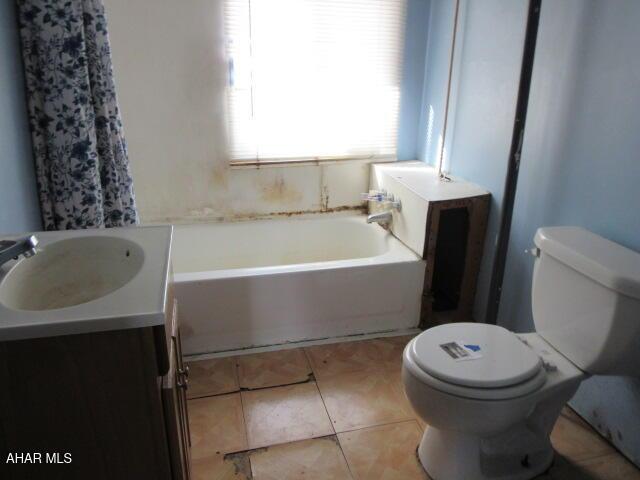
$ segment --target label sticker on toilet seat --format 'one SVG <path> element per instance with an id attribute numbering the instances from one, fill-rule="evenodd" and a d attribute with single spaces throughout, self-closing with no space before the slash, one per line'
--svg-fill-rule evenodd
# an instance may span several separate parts
<path id="1" fill-rule="evenodd" d="M 480 346 L 469 342 L 461 341 L 455 341 L 441 344 L 440 346 L 450 357 L 456 361 L 461 361 L 474 360 L 482 358 L 481 350 Z"/>

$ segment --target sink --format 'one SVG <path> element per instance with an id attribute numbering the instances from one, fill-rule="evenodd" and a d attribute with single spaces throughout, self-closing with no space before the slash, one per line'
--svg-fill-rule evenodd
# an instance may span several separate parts
<path id="1" fill-rule="evenodd" d="M 38 311 L 61 309 L 90 302 L 105 296 L 121 288 L 131 281 L 141 269 L 144 263 L 144 250 L 136 243 L 128 239 L 103 235 L 97 236 L 84 236 L 55 241 L 46 245 L 33 257 L 19 261 L 5 276 L 0 283 L 0 303 L 13 310 Z"/>

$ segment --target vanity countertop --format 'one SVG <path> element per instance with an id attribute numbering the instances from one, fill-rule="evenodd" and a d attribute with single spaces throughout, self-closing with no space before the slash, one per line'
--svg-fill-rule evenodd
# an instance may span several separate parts
<path id="1" fill-rule="evenodd" d="M 137 263 L 131 278 L 122 286 L 95 299 L 68 306 L 44 308 L 37 310 L 14 308 L 0 294 L 0 341 L 16 340 L 146 327 L 164 324 L 167 292 L 171 278 L 170 258 L 171 254 L 172 225 L 65 231 L 33 232 L 3 237 L 3 239 L 19 238 L 28 235 L 35 235 L 39 241 L 38 248 L 44 252 L 58 242 L 75 239 L 95 240 L 98 244 L 107 245 L 120 242 L 124 245 L 133 245 L 132 254 L 125 248 L 127 257 L 132 256 Z M 38 253 L 33 257 L 8 262 L 0 267 L 0 293 L 3 287 L 3 281 L 8 280 L 21 266 L 21 262 L 29 262 L 39 257 Z M 56 270 L 71 279 L 79 271 L 71 262 L 61 269 L 59 264 Z M 28 275 L 23 276 L 27 278 L 19 282 L 20 288 L 29 289 Z M 82 288 L 89 289 L 89 284 L 77 289 L 82 293 Z M 42 288 L 42 279 L 34 279 Z M 59 295 L 66 295 L 70 292 L 64 291 Z M 87 258 L 91 258 L 90 249 Z M 102 237 L 90 239 L 86 237 Z M 18 287 L 12 287 L 16 292 Z"/>

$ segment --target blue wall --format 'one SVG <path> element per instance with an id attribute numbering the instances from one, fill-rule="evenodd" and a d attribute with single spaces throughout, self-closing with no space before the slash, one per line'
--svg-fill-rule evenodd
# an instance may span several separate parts
<path id="1" fill-rule="evenodd" d="M 530 294 L 533 261 L 523 250 L 531 246 L 536 227 L 546 225 L 578 225 L 640 252 L 640 58 L 637 51 L 640 44 L 640 3 L 635 0 L 598 1 L 566 0 L 562 2 L 543 2 L 524 146 L 499 321 L 504 326 L 520 331 L 533 330 Z M 615 377 L 596 377 L 582 384 L 571 405 L 632 459 L 640 465 L 640 380 Z"/>
<path id="2" fill-rule="evenodd" d="M 404 56 L 402 92 L 399 122 L 397 160 L 412 160 L 419 159 L 433 164 L 439 151 L 444 121 L 444 112 L 453 24 L 455 2 L 451 0 L 408 0 Z"/>
<path id="3" fill-rule="evenodd" d="M 492 193 L 489 221 L 473 317 L 478 321 L 484 321 L 490 276 L 496 239 L 515 112 L 527 10 L 527 2 L 522 0 L 461 1 L 462 6 L 459 16 L 459 30 L 454 63 L 454 80 L 447 137 L 448 152 L 445 156 L 444 169 L 454 175 L 481 185 Z"/>
<path id="4" fill-rule="evenodd" d="M 580 225 L 640 252 L 640 57 L 637 52 L 640 41 L 640 3 L 635 0 L 564 0 L 543 2 L 524 145 L 499 320 L 499 324 L 517 331 L 533 331 L 530 297 L 533 258 L 523 251 L 530 247 L 536 228 L 545 225 Z M 464 1 L 465 11 L 462 20 L 463 46 L 456 53 L 456 87 L 449 169 L 453 174 L 485 186 L 494 196 L 476 305 L 476 319 L 483 319 L 511 136 L 522 50 L 527 2 L 523 0 L 487 0 L 482 2 Z M 594 377 L 584 383 L 570 404 L 636 463 L 640 463 L 640 380 L 615 377 Z"/>
<path id="5" fill-rule="evenodd" d="M 418 127 L 421 113 L 425 68 L 425 50 L 428 39 L 431 0 L 408 0 L 407 5 L 404 53 L 399 122 L 398 129 L 398 139 L 397 156 L 399 160 L 415 160 L 417 156 L 418 140 L 419 134 Z"/>
<path id="6" fill-rule="evenodd" d="M 454 10 L 455 2 L 451 0 L 432 0 L 429 21 L 429 34 L 426 52 L 426 62 L 423 77 L 423 83 L 422 87 L 423 95 L 421 102 L 422 107 L 421 114 L 419 118 L 417 139 L 418 143 L 416 158 L 431 164 L 434 164 L 440 151 L 444 121 L 445 105 L 454 22 Z"/>
<path id="7" fill-rule="evenodd" d="M 0 233 L 31 231 L 41 229 L 41 222 L 36 190 L 23 84 L 23 77 L 14 1 L 1 1 L 0 6 Z"/>

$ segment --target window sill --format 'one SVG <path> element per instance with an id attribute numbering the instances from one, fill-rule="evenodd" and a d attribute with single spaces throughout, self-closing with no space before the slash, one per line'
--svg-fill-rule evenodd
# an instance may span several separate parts
<path id="1" fill-rule="evenodd" d="M 302 159 L 284 160 L 273 160 L 251 161 L 230 161 L 228 165 L 230 169 L 234 170 L 249 169 L 255 169 L 281 167 L 298 166 L 314 166 L 341 164 L 366 163 L 392 163 L 397 161 L 397 157 L 374 157 L 358 158 L 353 158 Z"/>

